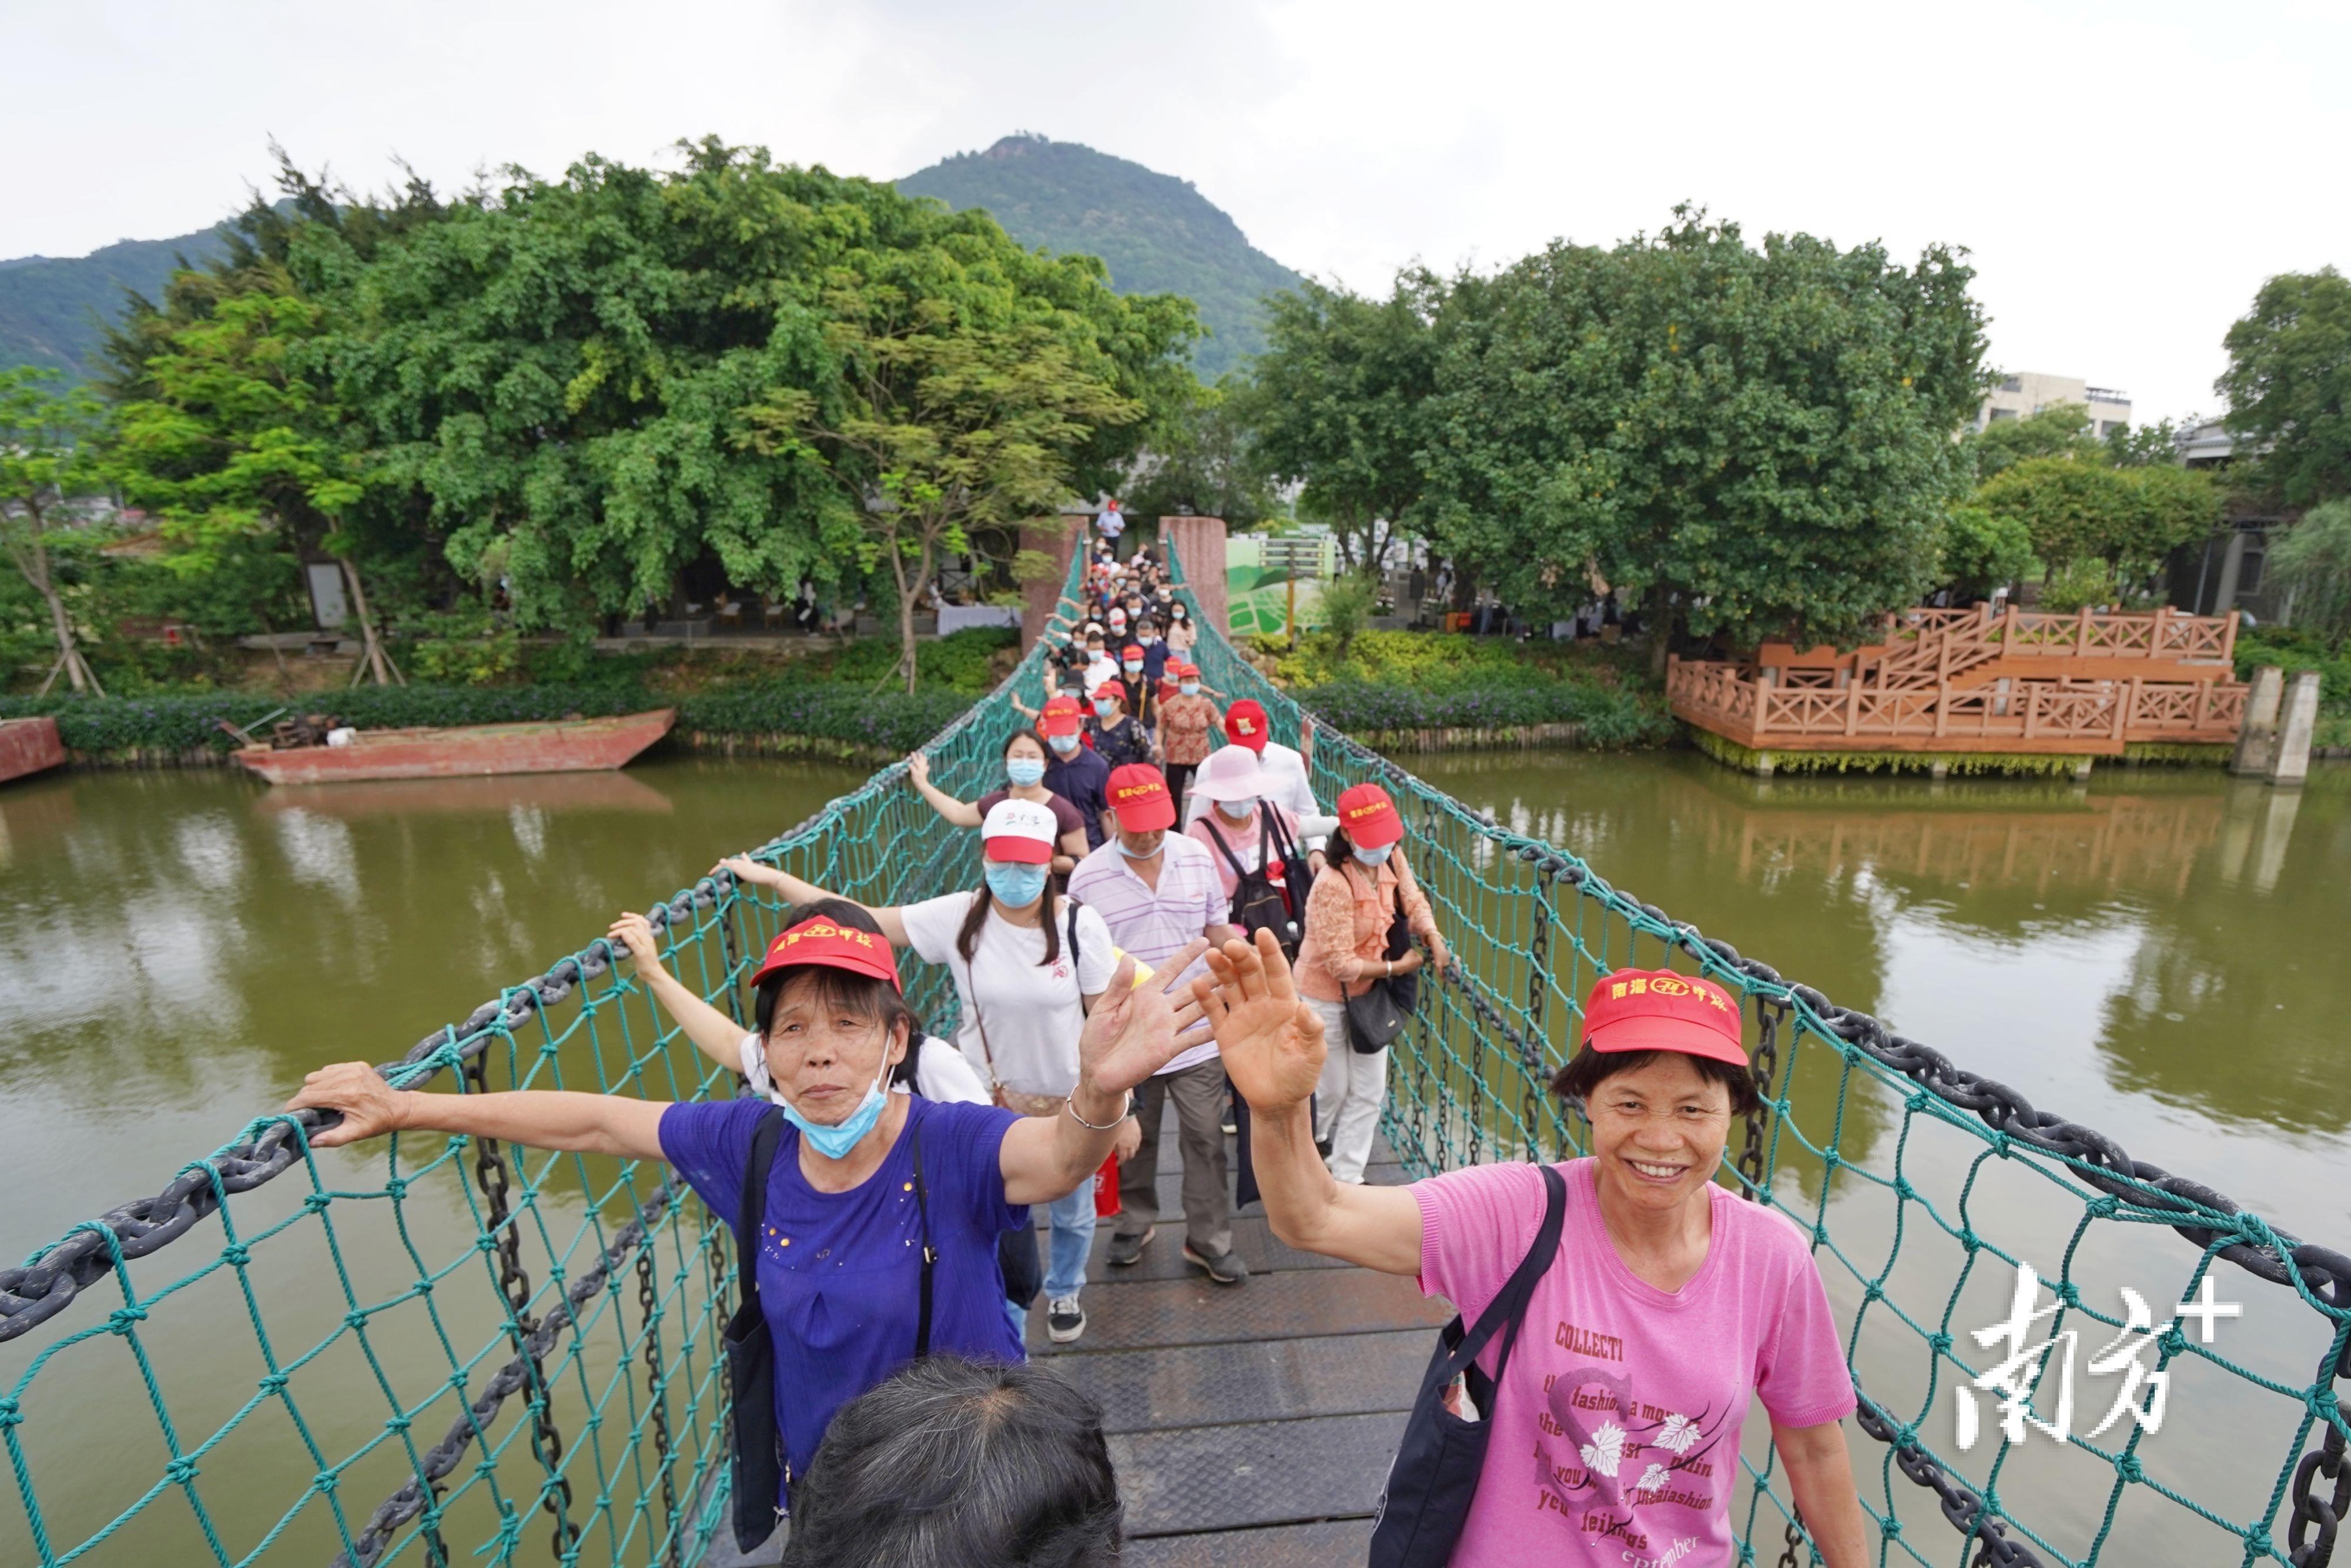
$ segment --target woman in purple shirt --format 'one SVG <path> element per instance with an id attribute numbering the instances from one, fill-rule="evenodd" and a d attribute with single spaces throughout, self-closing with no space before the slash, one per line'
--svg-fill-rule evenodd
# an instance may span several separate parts
<path id="1" fill-rule="evenodd" d="M 1132 1091 L 1197 1036 L 1196 1003 L 1175 1009 L 1163 989 L 1174 977 L 1137 988 L 1133 959 L 1123 959 L 1079 1040 L 1080 1080 L 1057 1117 L 1021 1117 L 995 1106 L 931 1102 L 887 1089 L 913 1029 L 887 940 L 817 915 L 776 936 L 753 980 L 773 1097 L 784 1120 L 768 1184 L 756 1278 L 776 1357 L 776 1414 L 785 1462 L 778 1511 L 784 1512 L 793 1475 L 805 1473 L 834 1411 L 912 1358 L 917 1339 L 918 1277 L 925 1235 L 935 1254 L 930 1351 L 1014 1362 L 1024 1354 L 1005 1313 L 996 1239 L 1029 1206 L 1060 1198 L 1090 1179 L 1106 1158 Z M 773 1110 L 758 1099 L 668 1103 L 612 1094 L 534 1091 L 471 1095 L 395 1090 L 370 1065 L 351 1061 L 312 1071 L 288 1107 L 338 1111 L 344 1119 L 312 1140 L 328 1147 L 397 1131 L 461 1134 L 542 1148 L 670 1162 L 723 1224 L 736 1225 L 753 1134 Z"/>

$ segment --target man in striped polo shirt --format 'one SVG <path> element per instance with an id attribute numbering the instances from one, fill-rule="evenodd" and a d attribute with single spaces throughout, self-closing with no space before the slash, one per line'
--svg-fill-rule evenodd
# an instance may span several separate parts
<path id="1" fill-rule="evenodd" d="M 1145 964 L 1158 966 L 1204 935 L 1217 945 L 1240 934 L 1229 924 L 1228 903 L 1208 849 L 1198 841 L 1169 832 L 1176 820 L 1172 797 L 1158 768 L 1137 763 L 1113 769 L 1105 792 L 1115 829 L 1112 839 L 1085 857 L 1071 873 L 1068 893 L 1100 914 L 1116 945 Z M 1172 1100 L 1178 1120 L 1186 1235 L 1183 1256 L 1219 1284 L 1244 1283 L 1249 1271 L 1231 1249 L 1230 1212 L 1222 1119 L 1228 1082 L 1213 1041 L 1180 1053 L 1134 1093 L 1134 1110 L 1143 1135 L 1140 1150 L 1120 1166 L 1121 1212 L 1107 1256 L 1113 1266 L 1132 1266 L 1154 1235 L 1157 1216 L 1156 1156 L 1162 1110 Z"/>

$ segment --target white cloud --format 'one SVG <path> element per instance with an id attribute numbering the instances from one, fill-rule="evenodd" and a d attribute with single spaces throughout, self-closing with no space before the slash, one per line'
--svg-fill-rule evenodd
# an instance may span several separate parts
<path id="1" fill-rule="evenodd" d="M 266 169 L 268 137 L 361 184 L 386 179 L 395 152 L 445 186 L 506 161 L 552 172 L 583 151 L 651 161 L 679 137 L 714 133 L 846 172 L 894 176 L 1021 127 L 1083 141 L 1190 179 L 1290 265 L 1374 288 L 1401 263 L 1496 265 L 1558 235 L 1601 242 L 1660 224 L 1683 197 L 1761 230 L 1802 227 L 1848 244 L 1878 237 L 1906 258 L 1934 239 L 1972 247 L 2000 366 L 2072 373 L 2131 391 L 2143 417 L 2211 405 L 2220 335 L 2266 275 L 2351 259 L 2351 214 L 2311 174 L 2351 131 L 2341 79 L 2351 32 L 2341 7 L 2304 0 L 2231 7 L 1987 0 L 1970 6 L 1420 5 L 1360 0 L 1151 7 L 1064 4 L 830 5 L 697 0 L 666 5 L 417 1 L 392 12 L 279 3 L 193 7 L 119 0 L 63 6 L 0 0 L 0 52 L 18 65 L 0 111 L 15 198 L 0 210 L 0 254 L 78 254 L 117 238 L 184 233 L 225 213 Z"/>

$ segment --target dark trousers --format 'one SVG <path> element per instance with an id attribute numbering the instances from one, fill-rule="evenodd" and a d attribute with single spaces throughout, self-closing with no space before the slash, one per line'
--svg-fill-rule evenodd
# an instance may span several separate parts
<path id="1" fill-rule="evenodd" d="M 1178 831 L 1184 825 L 1185 797 L 1190 780 L 1196 771 L 1197 765 L 1168 763 L 1164 767 L 1163 771 L 1172 799 Z"/>
<path id="2" fill-rule="evenodd" d="M 1178 1121 L 1183 1175 L 1181 1192 L 1187 1239 L 1196 1249 L 1213 1256 L 1230 1248 L 1230 1206 L 1222 1123 L 1228 1081 L 1220 1061 L 1212 1058 L 1193 1067 L 1153 1078 L 1134 1092 L 1142 1138 L 1137 1156 L 1122 1164 L 1120 1174 L 1121 1213 L 1115 1225 L 1118 1236 L 1140 1236 L 1158 1220 L 1157 1161 L 1163 1108 L 1172 1100 Z"/>

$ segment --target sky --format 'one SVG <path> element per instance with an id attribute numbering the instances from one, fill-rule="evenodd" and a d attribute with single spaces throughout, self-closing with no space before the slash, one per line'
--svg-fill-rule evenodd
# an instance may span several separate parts
<path id="1" fill-rule="evenodd" d="M 225 215 L 270 172 L 269 141 L 360 188 L 389 183 L 399 158 L 445 188 L 508 162 L 551 175 L 583 152 L 660 163 L 678 139 L 714 135 L 842 172 L 893 179 L 1019 129 L 1085 143 L 1190 180 L 1267 252 L 1303 273 L 1376 290 L 1404 264 L 1495 268 L 1555 237 L 1604 243 L 1661 225 L 1685 199 L 1760 233 L 1804 230 L 1846 246 L 1877 240 L 1903 259 L 1938 241 L 1970 249 L 1998 369 L 2073 375 L 2130 393 L 2137 420 L 2217 411 L 2222 334 L 2272 274 L 2351 264 L 2351 209 L 2334 173 L 2351 132 L 2351 7 L 2335 0 L 2242 0 L 2226 8 L 2176 0 L 1981 0 L 1929 6 L 1812 0 L 1679 4 L 1188 0 L 1183 5 L 756 0 L 406 0 L 396 8 L 249 0 L 0 0 L 0 57 L 12 62 L 0 115 L 11 199 L 0 204 L 0 256 L 74 256 L 118 239 L 184 234 Z"/>

